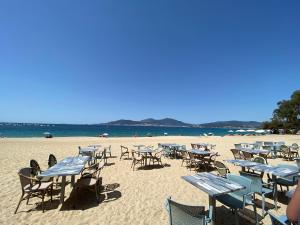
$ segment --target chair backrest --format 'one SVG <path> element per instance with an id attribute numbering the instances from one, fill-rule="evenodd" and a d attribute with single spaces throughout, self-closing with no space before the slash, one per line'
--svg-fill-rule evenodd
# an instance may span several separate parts
<path id="1" fill-rule="evenodd" d="M 251 161 L 252 159 L 252 154 L 248 152 L 242 152 L 243 156 L 244 159 L 247 160 Z"/>
<path id="2" fill-rule="evenodd" d="M 169 197 L 166 202 L 166 208 L 168 212 L 170 225 L 174 225 L 193 224 L 204 225 L 205 223 L 205 207 L 197 207 L 198 211 L 193 210 L 194 208 L 187 205 L 182 204 L 175 201 L 174 201 Z"/>
<path id="3" fill-rule="evenodd" d="M 162 144 L 160 143 L 158 143 L 158 148 L 161 148 L 162 146 Z"/>
<path id="4" fill-rule="evenodd" d="M 121 153 L 128 152 L 129 152 L 129 151 L 128 147 L 122 146 L 121 144 L 120 148 L 121 146 Z"/>
<path id="5" fill-rule="evenodd" d="M 23 190 L 24 190 L 26 186 L 31 185 L 31 180 L 26 177 L 31 177 L 32 175 L 32 168 L 30 167 L 25 167 L 27 168 L 23 168 L 19 170 L 18 174 L 19 176 L 22 189 Z"/>
<path id="6" fill-rule="evenodd" d="M 258 174 L 251 173 L 243 171 L 239 171 L 241 176 L 248 178 L 252 181 L 251 187 L 251 191 L 257 193 L 262 194 L 262 179 L 260 175 Z"/>
<path id="7" fill-rule="evenodd" d="M 52 154 L 50 154 L 48 160 L 48 166 L 49 168 L 55 165 L 56 163 L 57 165 L 57 160 L 55 156 Z"/>
<path id="8" fill-rule="evenodd" d="M 228 168 L 227 168 L 225 164 L 219 161 L 215 161 L 214 164 L 214 165 L 218 172 L 220 176 L 226 177 L 225 176 L 228 174 L 226 173 L 230 173 Z"/>
<path id="9" fill-rule="evenodd" d="M 242 145 L 240 144 L 234 144 L 235 149 L 241 149 L 242 147 Z"/>
<path id="10" fill-rule="evenodd" d="M 255 157 L 253 160 L 253 162 L 261 163 L 262 164 L 266 164 L 266 160 L 262 157 Z"/>
<path id="11" fill-rule="evenodd" d="M 288 146 L 284 145 L 282 145 L 280 146 L 280 150 L 281 150 L 283 154 L 288 154 L 290 150 Z"/>
<path id="12" fill-rule="evenodd" d="M 295 151 L 298 151 L 299 149 L 299 147 L 297 143 L 293 143 L 291 146 L 291 149 Z"/>
<path id="13" fill-rule="evenodd" d="M 212 153 L 209 158 L 209 163 L 212 163 L 214 165 L 215 162 L 218 155 L 218 153 Z"/>
<path id="14" fill-rule="evenodd" d="M 41 170 L 39 165 L 37 161 L 33 159 L 31 160 L 30 161 L 30 167 L 32 168 L 31 170 L 31 174 L 34 176 L 38 176 L 36 175 L 40 174 Z"/>
<path id="15" fill-rule="evenodd" d="M 241 157 L 240 150 L 236 149 L 231 149 L 231 151 L 235 159 L 241 159 Z"/>
<path id="16" fill-rule="evenodd" d="M 230 194 L 241 196 L 251 193 L 252 182 L 253 181 L 248 178 L 241 176 L 232 174 L 228 174 L 226 178 L 237 183 L 245 187 L 246 188 L 232 193 Z M 248 195 L 246 196 L 247 200 L 251 201 L 252 196 Z"/>
<path id="17" fill-rule="evenodd" d="M 192 152 L 188 152 L 189 158 L 192 160 L 196 159 L 195 158 L 194 154 Z"/>
<path id="18" fill-rule="evenodd" d="M 193 142 L 191 145 L 192 149 L 197 149 L 197 144 L 193 144 Z"/>
<path id="19" fill-rule="evenodd" d="M 182 158 L 184 159 L 188 159 L 189 157 L 189 155 L 187 151 L 182 151 Z"/>

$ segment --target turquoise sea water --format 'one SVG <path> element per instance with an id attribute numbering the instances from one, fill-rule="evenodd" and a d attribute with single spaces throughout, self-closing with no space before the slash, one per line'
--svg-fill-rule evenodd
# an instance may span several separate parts
<path id="1" fill-rule="evenodd" d="M 115 126 L 93 125 L 0 125 L 0 136 L 7 137 L 44 137 L 43 132 L 49 132 L 55 137 L 80 136 L 85 136 L 94 137 L 104 133 L 108 133 L 110 137 L 122 137 L 143 136 L 147 136 L 149 133 L 154 136 L 161 136 L 167 133 L 171 136 L 172 135 L 193 136 L 197 136 L 209 133 L 211 132 L 215 135 L 223 135 L 228 134 L 229 129 L 215 128 L 200 128 L 178 127 L 167 127 L 133 126 Z"/>

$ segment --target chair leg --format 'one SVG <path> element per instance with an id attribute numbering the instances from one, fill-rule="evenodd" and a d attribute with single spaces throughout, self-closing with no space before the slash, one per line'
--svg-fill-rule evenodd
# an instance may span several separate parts
<path id="1" fill-rule="evenodd" d="M 44 200 L 45 192 L 43 190 L 42 195 L 42 208 L 44 214 Z"/>
<path id="2" fill-rule="evenodd" d="M 266 196 L 262 195 L 262 214 L 263 218 L 265 214 L 265 197 Z"/>
<path id="3" fill-rule="evenodd" d="M 19 207 L 21 203 L 21 202 L 23 199 L 24 194 L 23 193 L 19 201 L 15 211 L 14 213 L 16 214 Z"/>
<path id="4" fill-rule="evenodd" d="M 30 204 L 29 203 L 29 201 L 31 194 L 31 193 L 29 193 L 26 198 L 27 198 L 26 205 Z"/>
<path id="5" fill-rule="evenodd" d="M 259 225 L 258 219 L 257 208 L 256 210 L 256 206 L 254 203 L 253 207 L 255 215 L 255 217 L 256 225 Z"/>
<path id="6" fill-rule="evenodd" d="M 235 219 L 235 224 L 238 225 L 239 225 L 238 214 L 238 210 L 235 209 L 234 211 Z"/>

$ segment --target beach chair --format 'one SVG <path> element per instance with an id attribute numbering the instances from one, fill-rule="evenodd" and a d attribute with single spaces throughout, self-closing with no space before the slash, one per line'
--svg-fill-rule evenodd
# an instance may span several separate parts
<path id="1" fill-rule="evenodd" d="M 240 144 L 234 144 L 235 149 L 239 149 L 238 150 L 242 149 L 242 145 Z"/>
<path id="2" fill-rule="evenodd" d="M 175 201 L 170 198 L 172 197 L 168 197 L 165 204 L 165 207 L 168 213 L 169 217 L 169 224 L 172 225 L 205 225 L 211 222 L 212 214 L 212 210 L 209 211 L 209 216 L 206 216 L 205 210 L 205 206 L 189 205 L 183 204 Z"/>
<path id="3" fill-rule="evenodd" d="M 102 151 L 95 155 L 95 162 L 93 163 L 97 163 L 98 160 L 102 161 L 102 160 L 104 161 L 104 165 L 108 164 L 107 163 L 107 151 L 106 153 L 107 149 L 108 148 L 103 148 L 103 151 Z"/>
<path id="4" fill-rule="evenodd" d="M 285 145 L 282 145 L 280 148 L 283 159 L 284 158 L 288 160 L 291 160 L 292 159 L 292 155 L 291 151 L 289 147 Z"/>
<path id="5" fill-rule="evenodd" d="M 204 157 L 203 160 L 206 165 L 205 164 L 206 168 L 210 167 L 214 167 L 215 162 L 216 160 L 216 158 L 218 155 L 217 151 L 216 153 L 211 153 L 209 157 Z"/>
<path id="6" fill-rule="evenodd" d="M 275 201 L 274 194 L 275 193 L 274 190 L 273 182 L 267 183 L 268 184 L 263 183 L 261 176 L 258 174 L 251 173 L 242 171 L 240 171 L 240 175 L 250 179 L 252 182 L 251 191 L 261 196 L 262 198 L 262 214 L 263 218 L 266 214 L 265 213 L 265 197 L 269 195 L 269 196 L 272 195 L 273 196 L 275 208 L 277 208 L 277 202 Z M 271 189 L 267 187 L 272 186 L 273 188 Z"/>
<path id="7" fill-rule="evenodd" d="M 276 182 L 278 186 L 279 185 L 281 189 L 283 192 L 282 187 L 283 186 L 287 188 L 287 191 L 289 191 L 289 187 L 292 186 L 296 185 L 298 183 L 299 175 L 291 175 L 293 176 L 289 176 L 282 178 L 280 177 L 276 178 Z M 284 164 L 279 164 L 277 165 L 278 167 L 287 168 L 293 170 L 299 171 L 299 170 L 298 166 L 294 165 Z"/>
<path id="8" fill-rule="evenodd" d="M 231 151 L 234 157 L 234 159 L 243 159 L 242 154 L 241 156 L 240 150 L 236 149 L 231 149 Z"/>
<path id="9" fill-rule="evenodd" d="M 299 153 L 298 150 L 299 152 L 299 147 L 297 143 L 293 143 L 290 148 L 291 155 L 294 157 L 299 157 Z"/>
<path id="10" fill-rule="evenodd" d="M 38 197 L 42 199 L 42 209 L 44 213 L 44 198 L 47 192 L 50 191 L 51 199 L 51 203 L 52 201 L 53 182 L 42 182 L 36 178 L 32 177 L 32 169 L 31 167 L 27 167 L 19 170 L 18 174 L 20 179 L 22 194 L 15 211 L 14 213 L 16 214 L 18 209 L 20 205 L 23 200 L 27 200 L 27 204 L 29 203 L 29 199 L 34 197 Z"/>
<path id="11" fill-rule="evenodd" d="M 169 158 L 174 155 L 173 154 L 174 151 L 168 146 L 166 146 L 163 151 L 164 158 L 165 157 L 169 157 Z"/>
<path id="12" fill-rule="evenodd" d="M 99 204 L 100 200 L 100 194 L 102 186 L 102 177 L 100 177 L 100 173 L 103 168 L 105 163 L 103 159 L 99 162 L 94 164 L 89 167 L 85 168 L 81 173 L 81 177 L 77 180 L 76 185 L 75 183 L 76 196 L 78 195 L 78 191 L 83 188 L 95 191 L 96 199 Z"/>
<path id="13" fill-rule="evenodd" d="M 231 174 L 227 174 L 227 179 L 231 180 L 245 187 L 245 189 L 222 195 L 217 196 L 216 199 L 217 200 L 221 203 L 227 206 L 233 210 L 235 215 L 235 222 L 237 225 L 239 224 L 238 219 L 238 211 L 245 208 L 245 207 L 250 205 L 253 206 L 255 217 L 256 225 L 258 225 L 258 218 L 256 210 L 256 206 L 252 199 L 254 197 L 254 193 L 252 191 L 252 182 L 253 181 L 248 178 L 241 176 Z"/>
<path id="14" fill-rule="evenodd" d="M 128 147 L 122 146 L 121 144 L 120 148 L 121 146 L 121 150 L 120 161 L 123 156 L 127 156 L 127 160 L 129 158 L 129 154 L 130 154 Z"/>
<path id="15" fill-rule="evenodd" d="M 191 172 L 191 168 L 194 167 L 195 171 L 196 170 L 202 166 L 204 167 L 205 171 L 207 170 L 206 166 L 206 162 L 205 164 L 203 157 L 199 158 L 201 157 L 197 158 L 194 156 L 196 155 L 190 152 L 188 152 L 190 160 L 190 170 Z"/>
<path id="16" fill-rule="evenodd" d="M 31 159 L 30 162 L 30 167 L 32 168 L 31 173 L 31 175 L 35 178 L 41 181 L 42 182 L 48 182 L 52 180 L 52 178 L 48 177 L 39 178 L 38 174 L 39 175 L 42 171 L 43 172 L 40 167 L 37 161 L 33 159 Z"/>
<path id="17" fill-rule="evenodd" d="M 138 154 L 138 152 L 135 152 L 133 149 L 132 152 L 132 163 L 131 167 L 133 170 L 134 171 L 135 166 L 138 164 L 142 165 L 140 166 L 144 165 L 144 162 L 145 160 L 143 155 Z"/>
<path id="18" fill-rule="evenodd" d="M 55 156 L 52 154 L 50 154 L 48 158 L 48 168 L 49 168 L 55 165 L 56 163 L 57 165 L 57 160 Z"/>
<path id="19" fill-rule="evenodd" d="M 228 173 L 230 173 L 230 171 L 227 166 L 223 163 L 219 161 L 215 161 L 214 164 L 214 166 L 217 170 L 219 176 L 224 177 L 226 178 Z"/>
<path id="20" fill-rule="evenodd" d="M 248 152 L 242 151 L 242 156 L 244 160 L 246 160 L 251 161 L 252 159 L 252 154 Z"/>
<path id="21" fill-rule="evenodd" d="M 194 149 L 198 149 L 198 148 L 197 144 L 195 144 L 191 143 L 191 148 Z"/>
<path id="22" fill-rule="evenodd" d="M 287 216 L 283 215 L 279 216 L 275 216 L 275 214 L 274 214 L 269 211 L 268 212 L 268 213 L 270 217 L 272 224 L 273 225 L 291 225 L 291 224 L 288 220 Z"/>
<path id="23" fill-rule="evenodd" d="M 163 150 L 160 150 L 154 153 L 154 154 L 150 156 L 150 163 L 152 160 L 153 166 L 156 162 L 157 163 L 161 165 L 162 165 L 162 160 Z"/>
<path id="24" fill-rule="evenodd" d="M 184 162 L 187 167 L 190 163 L 190 159 L 189 155 L 187 151 L 183 151 L 182 154 L 182 162 L 181 166 L 183 166 Z"/>
<path id="25" fill-rule="evenodd" d="M 106 154 L 110 154 L 109 155 L 111 158 L 111 145 L 108 145 L 110 146 L 103 148 L 106 149 Z M 108 155 L 106 155 L 106 156 L 107 156 Z"/>

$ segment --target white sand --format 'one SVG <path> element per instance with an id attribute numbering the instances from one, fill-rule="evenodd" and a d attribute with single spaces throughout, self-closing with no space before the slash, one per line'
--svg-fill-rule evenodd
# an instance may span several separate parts
<path id="1" fill-rule="evenodd" d="M 234 143 L 245 142 L 252 142 L 257 140 L 284 141 L 288 144 L 296 143 L 300 144 L 300 136 L 228 137 L 182 137 L 120 138 L 100 138 L 76 137 L 45 139 L 39 138 L 0 139 L 0 152 L 1 178 L 0 205 L 1 209 L 0 224 L 98 224 L 120 224 L 125 225 L 168 224 L 168 217 L 164 207 L 165 198 L 170 195 L 175 199 L 183 202 L 208 206 L 208 195 L 181 179 L 181 176 L 196 173 L 186 168 L 181 166 L 181 160 L 163 159 L 163 163 L 171 165 L 159 169 L 131 171 L 131 160 L 119 160 L 121 144 L 131 148 L 135 144 L 156 145 L 160 142 L 174 142 L 180 144 L 184 144 L 189 147 L 191 142 L 206 142 L 217 145 L 216 150 L 221 155 L 217 160 L 232 159 L 231 149 Z M 72 190 L 70 184 L 66 188 L 66 196 L 64 206 L 59 205 L 59 192 L 54 195 L 54 200 L 51 205 L 48 196 L 46 200 L 46 210 L 44 214 L 36 203 L 40 202 L 39 198 L 31 199 L 28 206 L 24 200 L 15 216 L 14 211 L 21 194 L 20 184 L 17 172 L 20 168 L 28 166 L 30 159 L 36 159 L 43 170 L 47 168 L 48 155 L 52 153 L 60 160 L 68 156 L 72 156 L 78 154 L 78 146 L 86 146 L 90 144 L 101 144 L 105 146 L 111 144 L 113 156 L 118 156 L 107 160 L 111 165 L 105 167 L 102 173 L 103 184 L 118 184 L 119 186 L 113 191 L 98 205 L 94 199 L 94 194 L 87 191 L 83 191 L 79 193 L 76 210 L 72 208 L 74 200 L 74 194 L 70 195 Z M 217 224 L 234 224 L 234 217 L 229 210 L 217 203 Z M 281 207 L 275 214 L 285 214 L 286 204 L 280 203 Z M 238 173 L 240 168 L 227 163 L 232 173 Z M 276 164 L 283 161 L 282 159 L 269 160 L 269 164 Z M 268 216 L 263 220 L 264 224 L 270 224 Z M 247 220 L 241 220 L 241 224 L 247 224 Z M 293 164 L 295 162 L 285 162 Z"/>

